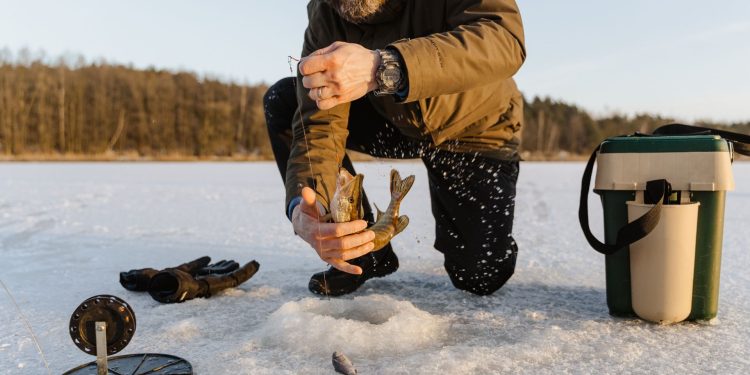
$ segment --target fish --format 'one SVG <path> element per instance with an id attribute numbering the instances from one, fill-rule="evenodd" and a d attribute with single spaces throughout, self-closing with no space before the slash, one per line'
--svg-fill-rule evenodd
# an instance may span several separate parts
<path id="1" fill-rule="evenodd" d="M 354 367 L 352 363 L 343 353 L 339 352 L 334 352 L 332 356 L 332 362 L 335 372 L 346 375 L 356 375 L 357 371 Z"/>
<path id="2" fill-rule="evenodd" d="M 336 188 L 332 199 L 329 206 L 329 212 L 334 223 L 342 223 L 362 219 L 364 215 L 362 199 L 362 187 L 364 175 L 360 174 L 353 176 L 344 168 L 340 168 L 336 182 Z"/>
<path id="3" fill-rule="evenodd" d="M 413 174 L 402 180 L 398 171 L 392 169 L 390 175 L 390 187 L 391 199 L 388 207 L 384 213 L 376 206 L 377 214 L 377 218 L 375 223 L 366 229 L 375 232 L 374 247 L 372 251 L 378 251 L 387 245 L 391 240 L 394 237 L 405 229 L 409 223 L 409 218 L 405 215 L 399 216 L 400 204 L 413 185 L 415 178 Z"/>
<path id="4" fill-rule="evenodd" d="M 374 247 L 372 251 L 378 251 L 387 245 L 393 237 L 402 232 L 408 226 L 409 220 L 407 215 L 398 216 L 401 202 L 411 188 L 415 180 L 415 176 L 411 175 L 402 180 L 398 171 L 394 169 L 390 173 L 390 187 L 391 199 L 388 207 L 384 213 L 376 205 L 377 215 L 376 221 L 366 229 L 375 232 Z M 364 176 L 360 174 L 353 176 L 343 168 L 340 168 L 337 179 L 335 192 L 330 204 L 329 214 L 325 215 L 325 219 L 332 220 L 337 223 L 348 222 L 354 220 L 362 219 L 364 215 L 363 208 L 363 202 L 362 184 Z"/>

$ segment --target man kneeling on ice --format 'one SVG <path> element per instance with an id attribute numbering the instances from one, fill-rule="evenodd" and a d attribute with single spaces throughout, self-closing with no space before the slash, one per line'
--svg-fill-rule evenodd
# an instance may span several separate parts
<path id="1" fill-rule="evenodd" d="M 511 235 L 519 157 L 517 151 L 523 113 L 522 98 L 512 77 L 525 60 L 524 36 L 520 14 L 515 0 L 311 0 L 308 5 L 309 24 L 306 30 L 298 77 L 280 80 L 270 88 L 264 98 L 265 114 L 273 151 L 286 187 L 286 209 L 296 234 L 306 241 L 331 268 L 313 275 L 308 286 L 314 294 L 341 295 L 352 292 L 370 278 L 385 276 L 397 270 L 399 262 L 390 244 L 373 253 L 374 231 L 364 230 L 374 219 L 368 200 L 364 197 L 365 220 L 337 223 L 320 223 L 334 192 L 339 164 L 355 175 L 352 164 L 345 152 L 347 148 L 383 158 L 421 158 L 427 169 L 433 216 L 436 222 L 435 248 L 444 255 L 444 266 L 454 286 L 479 295 L 491 294 L 505 284 L 513 273 L 518 249 Z"/>

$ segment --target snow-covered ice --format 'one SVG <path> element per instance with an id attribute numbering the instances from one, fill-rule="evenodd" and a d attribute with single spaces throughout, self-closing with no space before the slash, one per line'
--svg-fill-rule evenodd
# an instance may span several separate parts
<path id="1" fill-rule="evenodd" d="M 114 294 L 128 301 L 136 312 L 138 327 L 132 343 L 121 353 L 160 352 L 188 358 L 200 374 L 332 374 L 331 354 L 335 349 L 346 354 L 362 374 L 608 373 L 743 374 L 750 372 L 750 240 L 747 230 L 750 219 L 750 164 L 734 164 L 737 191 L 728 194 L 719 315 L 711 324 L 687 323 L 664 327 L 632 319 L 615 319 L 606 314 L 603 257 L 588 247 L 577 224 L 577 207 L 582 163 L 523 163 L 519 182 L 514 233 L 520 249 L 516 273 L 505 287 L 490 297 L 479 297 L 454 289 L 442 267 L 442 256 L 431 247 L 434 237 L 425 170 L 418 162 L 374 162 L 358 164 L 371 200 L 383 206 L 388 200 L 388 172 L 393 165 L 404 174 L 417 174 L 416 186 L 403 203 L 402 213 L 410 215 L 411 226 L 393 242 L 402 266 L 396 274 L 370 281 L 354 295 L 333 299 L 319 298 L 307 293 L 308 276 L 325 268 L 323 262 L 294 235 L 283 211 L 283 188 L 274 163 L 0 163 L 0 279 L 5 282 L 31 324 L 54 375 L 93 359 L 74 347 L 66 330 L 70 314 L 81 301 L 95 294 Z M 118 272 L 135 268 L 173 266 L 203 255 L 245 262 L 256 258 L 261 270 L 247 283 L 212 298 L 171 305 L 158 304 L 146 294 L 125 291 L 118 283 Z M 7 294 L 0 289 L 0 374 L 43 374 L 47 371 L 30 335 Z M 591 194 L 591 220 L 601 238 L 601 207 Z"/>

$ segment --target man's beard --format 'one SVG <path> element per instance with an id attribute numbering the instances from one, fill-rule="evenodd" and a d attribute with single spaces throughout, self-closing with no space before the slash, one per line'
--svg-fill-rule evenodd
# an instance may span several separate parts
<path id="1" fill-rule="evenodd" d="M 374 16 L 382 11 L 384 6 L 389 0 L 327 0 L 343 19 L 349 22 L 357 24 L 366 22 L 372 19 Z"/>

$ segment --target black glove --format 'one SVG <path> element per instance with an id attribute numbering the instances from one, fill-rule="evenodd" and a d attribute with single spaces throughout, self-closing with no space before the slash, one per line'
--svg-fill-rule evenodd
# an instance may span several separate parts
<path id="1" fill-rule="evenodd" d="M 150 268 L 145 268 L 143 269 L 137 269 L 124 272 L 120 272 L 120 284 L 126 289 L 133 291 L 147 291 L 151 278 L 160 271 Z M 182 264 L 176 267 L 169 269 L 176 269 L 191 274 L 196 274 L 202 270 L 210 268 L 215 265 L 209 265 L 211 259 L 207 255 L 190 262 Z M 219 264 L 227 261 L 223 261 L 216 263 Z"/>
<path id="2" fill-rule="evenodd" d="M 221 260 L 221 261 L 208 265 L 197 270 L 194 274 L 199 276 L 214 274 L 224 274 L 229 273 L 239 268 L 239 264 L 233 260 Z M 185 271 L 192 274 L 191 272 Z"/>
<path id="3" fill-rule="evenodd" d="M 176 268 L 164 270 L 152 276 L 148 289 L 149 294 L 157 301 L 164 303 L 178 303 L 197 298 L 208 298 L 222 290 L 238 286 L 252 277 L 259 270 L 259 263 L 254 260 L 237 269 L 237 262 L 230 261 L 235 265 L 225 264 L 217 269 L 234 269 L 227 273 L 214 273 L 198 276 Z"/>

